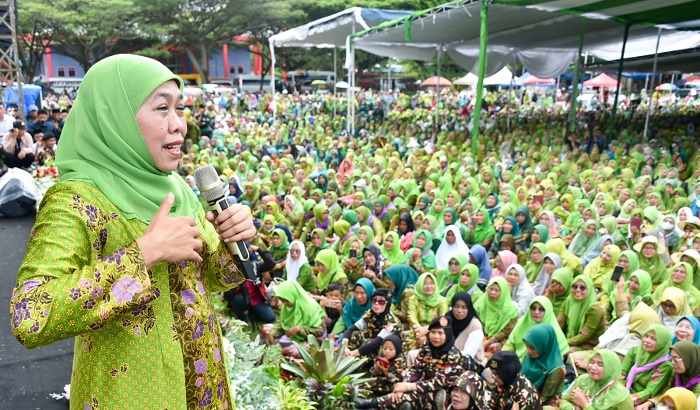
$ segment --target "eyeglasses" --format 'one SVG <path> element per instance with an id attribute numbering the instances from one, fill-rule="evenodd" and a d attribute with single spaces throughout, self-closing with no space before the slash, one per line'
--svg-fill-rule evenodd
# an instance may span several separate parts
<path id="1" fill-rule="evenodd" d="M 376 304 L 382 306 L 386 305 L 387 301 L 388 300 L 382 299 L 376 299 L 376 298 L 372 300 L 373 304 Z"/>
<path id="2" fill-rule="evenodd" d="M 586 286 L 582 284 L 575 284 L 571 286 L 572 290 L 586 290 Z"/>

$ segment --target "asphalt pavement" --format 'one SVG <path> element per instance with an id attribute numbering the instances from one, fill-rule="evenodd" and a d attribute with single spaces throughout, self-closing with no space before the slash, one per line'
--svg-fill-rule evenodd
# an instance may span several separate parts
<path id="1" fill-rule="evenodd" d="M 24 256 L 26 242 L 33 223 L 33 218 L 5 219 L 0 218 L 0 409 L 22 410 L 39 409 L 43 410 L 68 409 L 68 404 L 65 400 L 57 401 L 49 397 L 49 393 L 58 393 L 63 391 L 64 386 L 70 382 L 73 347 L 73 339 L 65 340 L 46 346 L 30 350 L 19 344 L 10 331 L 9 323 L 9 299 L 16 280 L 17 270 Z"/>

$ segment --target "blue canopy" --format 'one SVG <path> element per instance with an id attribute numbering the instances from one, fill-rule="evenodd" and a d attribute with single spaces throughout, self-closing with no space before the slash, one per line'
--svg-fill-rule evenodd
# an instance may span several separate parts
<path id="1" fill-rule="evenodd" d="M 42 100 L 42 89 L 40 86 L 31 84 L 23 84 L 22 86 L 24 97 L 24 112 L 28 114 L 30 106 L 34 105 L 35 107 L 40 108 Z M 3 95 L 3 100 L 6 105 L 19 106 L 19 94 L 17 85 L 16 84 L 9 87 L 5 87 Z"/>

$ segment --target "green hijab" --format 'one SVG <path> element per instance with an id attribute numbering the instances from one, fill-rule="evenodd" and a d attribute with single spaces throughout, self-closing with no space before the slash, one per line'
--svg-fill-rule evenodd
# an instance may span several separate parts
<path id="1" fill-rule="evenodd" d="M 174 215 L 195 217 L 201 206 L 193 191 L 176 172 L 163 172 L 156 167 L 136 120 L 136 114 L 151 93 L 165 82 L 175 81 L 181 91 L 182 81 L 162 64 L 150 58 L 133 55 L 116 55 L 104 59 L 92 66 L 83 79 L 75 102 L 65 123 L 56 155 L 56 161 L 61 181 L 80 180 L 94 184 L 128 219 L 137 219 L 148 224 L 167 194 L 173 192 L 175 200 L 170 213 Z"/>
<path id="2" fill-rule="evenodd" d="M 589 219 L 581 226 L 579 231 L 574 238 L 569 248 L 570 251 L 580 258 L 587 254 L 593 247 L 597 245 L 599 239 L 598 228 L 598 222 L 595 220 Z M 591 225 L 595 226 L 593 236 L 586 236 L 585 229 Z"/>
<path id="3" fill-rule="evenodd" d="M 542 224 L 538 224 L 534 226 L 534 230 L 535 230 L 539 233 L 540 238 L 538 242 L 545 243 L 549 240 L 549 232 L 548 227 Z"/>
<path id="4" fill-rule="evenodd" d="M 390 231 L 385 235 L 385 239 L 390 236 L 393 242 L 393 246 L 391 249 L 387 249 L 382 242 L 381 251 L 384 256 L 392 265 L 396 265 L 405 263 L 406 259 L 406 254 L 401 251 L 400 246 L 400 240 L 397 231 Z"/>
<path id="5" fill-rule="evenodd" d="M 463 292 L 470 294 L 473 302 L 475 303 L 479 298 L 483 296 L 483 293 L 477 285 L 479 278 L 479 267 L 471 263 L 467 263 L 461 268 L 462 270 L 460 276 L 466 273 L 469 275 L 469 286 L 462 286 L 459 280 L 453 285 L 449 289 L 446 294 L 447 300 L 451 301 L 455 294 Z"/>
<path id="6" fill-rule="evenodd" d="M 570 292 L 570 287 L 574 277 L 573 271 L 570 268 L 564 267 L 555 270 L 552 274 L 550 281 L 556 281 L 562 285 L 565 290 L 564 294 L 555 298 L 551 300 L 555 313 L 556 317 L 563 307 L 564 303 L 567 299 Z"/>
<path id="7" fill-rule="evenodd" d="M 604 410 L 617 409 L 624 410 L 633 408 L 629 393 L 625 387 L 618 381 L 620 377 L 622 366 L 619 357 L 615 352 L 605 349 L 599 349 L 594 351 L 591 357 L 600 357 L 603 363 L 603 377 L 599 380 L 594 380 L 587 374 L 578 377 L 575 381 L 573 386 L 581 389 L 590 399 L 590 410 Z M 570 407 L 561 406 L 562 409 L 569 409 Z"/>
<path id="8" fill-rule="evenodd" d="M 562 308 L 567 320 L 567 329 L 566 334 L 567 338 L 573 337 L 580 334 L 582 326 L 585 321 L 585 316 L 596 301 L 596 294 L 592 279 L 585 275 L 578 275 L 571 283 L 572 287 L 576 282 L 582 282 L 586 285 L 587 293 L 585 300 L 576 300 L 571 292 L 569 294 L 562 307 Z"/>
<path id="9" fill-rule="evenodd" d="M 445 298 L 440 295 L 439 289 L 435 275 L 429 272 L 425 272 L 419 276 L 414 288 L 414 294 L 417 300 L 421 305 L 433 308 L 445 300 Z M 431 279 L 435 285 L 435 291 L 431 295 L 427 295 L 424 291 L 425 280 L 428 278 Z"/>
<path id="10" fill-rule="evenodd" d="M 647 352 L 641 345 L 639 348 L 635 363 L 636 366 L 640 366 L 654 361 L 669 353 L 668 352 L 672 344 L 673 335 L 667 327 L 661 324 L 655 324 L 650 326 L 648 330 L 644 334 L 654 333 L 656 340 L 656 349 L 652 352 Z"/>
<path id="11" fill-rule="evenodd" d="M 473 244 L 479 244 L 483 245 L 485 241 L 493 238 L 496 232 L 495 228 L 491 222 L 491 218 L 487 209 L 483 207 L 476 212 L 483 214 L 483 222 L 475 227 L 472 233 Z"/>
<path id="12" fill-rule="evenodd" d="M 288 238 L 284 230 L 278 228 L 274 229 L 272 235 L 277 236 L 281 239 L 279 246 L 271 246 L 270 251 L 273 259 L 277 261 L 285 259 L 289 248 L 289 243 Z"/>
<path id="13" fill-rule="evenodd" d="M 467 255 L 457 255 L 450 258 L 450 262 L 453 260 L 457 261 L 459 268 L 458 272 L 454 274 L 450 271 L 450 267 L 449 262 L 447 269 L 437 271 L 438 285 L 441 293 L 446 292 L 449 287 L 459 282 L 459 280 L 461 273 L 465 268 L 469 261 Z"/>
<path id="14" fill-rule="evenodd" d="M 282 329 L 286 331 L 296 326 L 300 326 L 306 330 L 317 328 L 322 325 L 325 313 L 322 307 L 295 281 L 285 281 L 274 287 L 274 296 L 291 303 L 292 306 L 285 305 L 281 308 L 278 320 Z"/>
<path id="15" fill-rule="evenodd" d="M 667 278 L 657 287 L 653 295 L 653 298 L 656 303 L 660 303 L 662 296 L 664 290 L 670 287 L 675 287 L 684 291 L 687 296 L 689 305 L 693 308 L 700 302 L 700 291 L 694 285 L 694 273 L 693 268 L 688 262 L 680 262 L 673 265 L 667 274 Z M 679 283 L 674 282 L 672 276 L 672 272 L 680 266 L 684 267 L 686 272 L 686 276 L 683 282 Z"/>
<path id="16" fill-rule="evenodd" d="M 421 251 L 421 261 L 424 268 L 432 270 L 436 268 L 436 261 L 434 252 L 432 250 L 432 244 L 433 240 L 432 235 L 429 231 L 424 229 L 419 229 L 415 234 L 413 240 L 413 246 L 418 249 L 417 243 L 418 237 L 423 237 L 425 242 L 422 248 L 419 248 Z"/>
<path id="17" fill-rule="evenodd" d="M 374 244 L 374 233 L 373 229 L 369 226 L 363 226 L 359 228 L 359 231 L 363 232 L 365 234 L 366 238 L 363 242 L 364 247 L 370 246 L 370 245 Z"/>
<path id="18" fill-rule="evenodd" d="M 546 378 L 555 370 L 563 367 L 563 363 L 559 338 L 555 331 L 558 327 L 545 323 L 541 323 L 531 327 L 522 338 L 523 346 L 527 345 L 539 353 L 538 358 L 533 358 L 526 354 L 523 361 L 522 373 L 530 380 L 536 389 L 541 390 L 544 385 Z"/>
<path id="19" fill-rule="evenodd" d="M 339 261 L 338 255 L 331 249 L 321 249 L 315 257 L 315 263 L 320 263 L 325 267 L 325 271 L 318 275 L 318 284 L 319 290 L 323 291 L 332 283 L 346 277 L 346 276 Z"/>
<path id="20" fill-rule="evenodd" d="M 544 261 L 544 257 L 547 253 L 545 244 L 541 242 L 538 242 L 533 244 L 530 250 L 530 255 L 534 249 L 538 249 L 542 255 L 542 259 L 540 263 L 536 263 L 531 260 L 531 257 L 528 261 L 525 266 L 525 270 L 527 278 L 530 283 L 534 283 L 536 280 L 538 275 L 542 268 Z"/>
<path id="21" fill-rule="evenodd" d="M 544 317 L 541 322 L 535 322 L 529 309 L 524 315 L 520 317 L 513 330 L 509 336 L 506 344 L 512 346 L 515 352 L 522 361 L 527 356 L 525 338 L 526 334 L 534 327 L 540 324 L 546 324 L 551 326 L 554 330 L 560 357 L 568 352 L 569 346 L 566 337 L 558 324 L 552 303 L 546 296 L 537 296 L 529 304 L 530 309 L 536 302 L 545 309 Z"/>
<path id="22" fill-rule="evenodd" d="M 620 255 L 620 257 L 626 257 L 628 261 L 628 266 L 625 277 L 629 279 L 630 273 L 634 272 L 639 269 L 640 264 L 639 263 L 639 258 L 636 252 L 629 249 L 624 251 Z M 619 258 L 618 261 L 619 263 Z"/>
<path id="23" fill-rule="evenodd" d="M 629 283 L 626 283 L 626 289 L 625 291 L 630 293 L 632 297 L 629 308 L 632 310 L 641 302 L 651 298 L 652 286 L 651 276 L 644 270 L 637 269 L 630 274 L 630 278 L 636 278 L 639 285 L 638 290 L 633 292 L 629 289 Z M 610 298 L 613 303 L 613 307 L 616 300 L 616 293 L 615 289 L 611 289 L 611 298 Z M 648 303 L 652 303 L 650 299 Z"/>
<path id="24" fill-rule="evenodd" d="M 487 288 L 493 284 L 497 284 L 501 290 L 499 298 L 493 302 L 488 295 L 488 292 L 477 300 L 474 306 L 484 326 L 484 331 L 487 337 L 491 337 L 499 332 L 512 320 L 517 318 L 518 314 L 517 308 L 514 302 L 512 301 L 508 284 L 504 277 L 494 277 L 489 282 Z"/>

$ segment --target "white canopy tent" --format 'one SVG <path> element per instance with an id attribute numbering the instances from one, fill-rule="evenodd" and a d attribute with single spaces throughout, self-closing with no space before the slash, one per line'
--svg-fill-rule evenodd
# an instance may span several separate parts
<path id="1" fill-rule="evenodd" d="M 271 85 L 273 96 L 273 114 L 276 114 L 275 93 L 275 66 L 276 62 L 275 47 L 329 48 L 334 48 L 334 72 L 336 76 L 333 82 L 337 82 L 337 69 L 336 64 L 338 48 L 345 48 L 347 39 L 354 33 L 368 29 L 383 22 L 412 14 L 407 11 L 353 7 L 274 35 L 269 38 L 269 44 L 271 56 Z M 349 77 L 348 82 L 354 86 L 354 81 Z"/>
<path id="2" fill-rule="evenodd" d="M 457 64 L 479 75 L 479 80 L 514 62 L 520 63 L 531 73 L 539 77 L 554 77 L 560 74 L 583 52 L 594 54 L 600 50 L 608 50 L 615 44 L 623 59 L 627 54 L 626 46 L 629 39 L 656 39 L 659 33 L 655 24 L 671 31 L 676 28 L 688 29 L 700 27 L 700 8 L 694 0 L 672 0 L 668 2 L 655 2 L 644 0 L 617 2 L 594 0 L 493 0 L 458 0 L 352 35 L 348 42 L 348 60 L 354 56 L 354 47 L 381 56 L 429 61 L 445 52 Z M 473 120 L 478 123 L 482 86 L 477 86 L 477 106 Z M 639 47 L 630 48 L 630 53 L 643 52 L 641 42 Z M 347 66 L 355 65 L 353 61 L 346 61 Z"/>
<path id="3" fill-rule="evenodd" d="M 511 70 L 507 67 L 503 67 L 501 70 L 491 76 L 485 78 L 483 82 L 483 86 L 498 86 L 511 85 L 513 82 L 513 74 Z"/>

